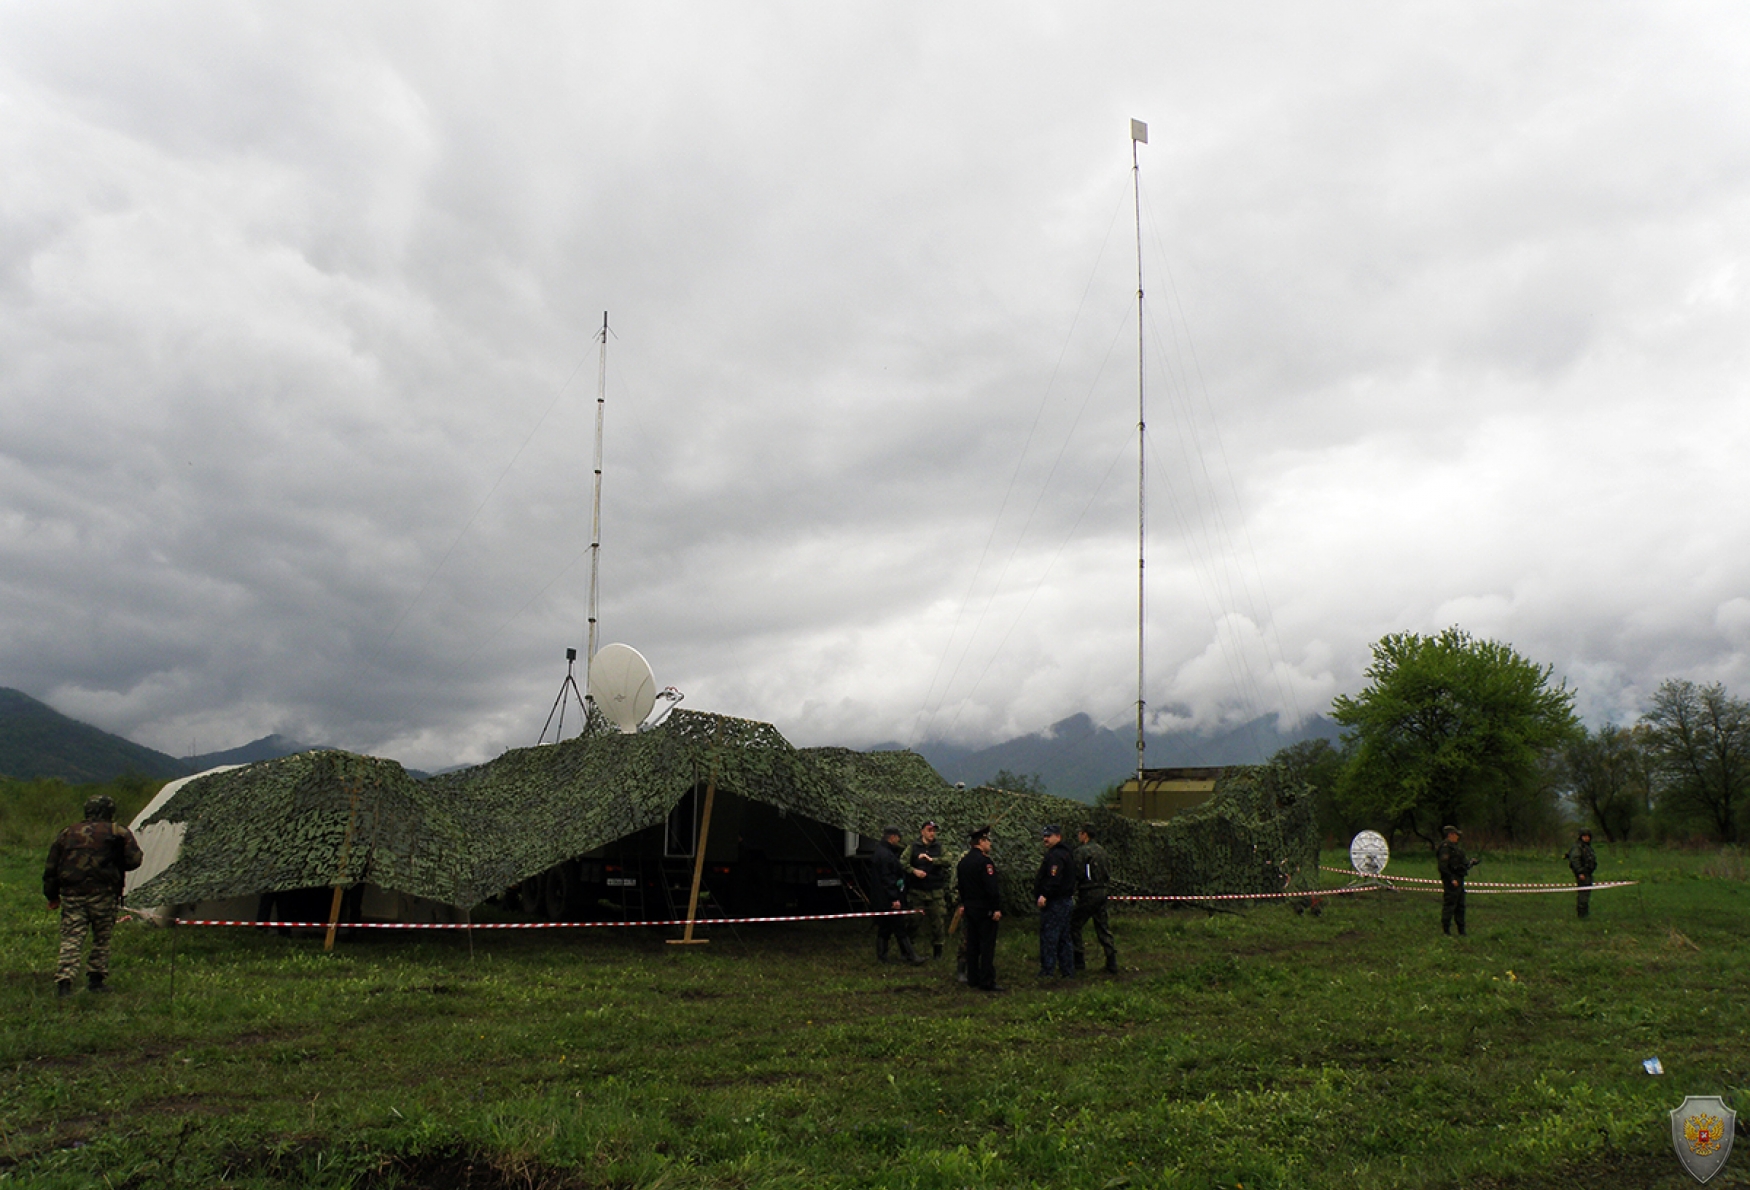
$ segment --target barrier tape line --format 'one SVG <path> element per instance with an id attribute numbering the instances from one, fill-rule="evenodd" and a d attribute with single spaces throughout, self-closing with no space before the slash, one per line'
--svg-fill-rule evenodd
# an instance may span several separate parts
<path id="1" fill-rule="evenodd" d="M 1351 894 L 1379 890 L 1377 885 L 1361 885 L 1338 888 L 1318 888 L 1309 890 L 1265 893 L 1216 894 L 1194 895 L 1114 895 L 1106 898 L 1110 901 L 1139 902 L 1189 902 L 1282 899 L 1297 899 Z"/>
<path id="2" fill-rule="evenodd" d="M 1581 886 L 1571 882 L 1563 883 L 1541 882 L 1495 882 L 1466 880 L 1467 890 L 1502 889 L 1552 891 L 1572 891 L 1585 887 L 1594 888 L 1615 887 L 1637 883 L 1636 881 L 1623 881 Z M 1321 866 L 1320 871 L 1393 883 L 1440 885 L 1441 881 L 1437 879 L 1364 873 L 1356 870 Z"/>
<path id="3" fill-rule="evenodd" d="M 497 930 L 649 927 L 683 927 L 689 924 L 685 918 L 665 921 L 604 921 L 471 923 L 333 922 L 336 929 L 441 930 Z M 837 914 L 696 919 L 691 923 L 695 928 L 717 925 L 761 924 L 806 921 L 826 921 L 922 915 L 922 909 Z M 331 923 L 319 921 L 258 921 L 202 919 L 175 919 L 173 924 L 181 926 L 310 929 L 328 929 Z"/>
<path id="4" fill-rule="evenodd" d="M 1467 883 L 1466 888 L 1467 894 L 1478 895 L 1499 895 L 1530 894 L 1587 893 L 1604 889 L 1631 886 L 1639 883 L 1632 881 L 1606 882 L 1583 886 L 1575 885 L 1555 885 L 1551 886 L 1486 888 L 1472 889 Z M 1420 890 L 1408 890 L 1434 892 L 1434 889 Z"/>

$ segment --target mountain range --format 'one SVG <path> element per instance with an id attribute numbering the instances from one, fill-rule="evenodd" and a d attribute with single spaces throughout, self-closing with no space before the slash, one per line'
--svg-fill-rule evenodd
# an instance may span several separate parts
<path id="1" fill-rule="evenodd" d="M 14 689 L 0 688 L 0 775 L 20 779 L 58 778 L 76 784 L 108 782 L 130 774 L 161 780 L 184 776 L 220 765 L 250 763 L 310 750 L 312 746 L 274 734 L 229 750 L 176 758 L 104 731 L 64 715 L 36 699 Z"/>
<path id="2" fill-rule="evenodd" d="M 20 779 L 59 778 L 72 783 L 106 782 L 131 773 L 154 779 L 171 779 L 226 764 L 242 764 L 294 754 L 317 747 L 274 734 L 228 750 L 175 758 L 70 718 L 18 690 L 0 688 L 0 775 Z M 1088 801 L 1135 770 L 1136 759 L 1134 735 L 1099 726 L 1086 714 L 1076 714 L 1037 732 L 981 748 L 929 740 L 913 748 L 949 781 L 980 785 L 1001 772 L 1034 779 L 1049 793 Z M 1146 758 L 1149 767 L 1206 766 L 1262 762 L 1283 747 L 1307 738 L 1338 739 L 1338 725 L 1318 715 L 1287 731 L 1272 714 L 1213 736 L 1182 732 L 1148 736 Z M 902 746 L 891 742 L 871 750 L 897 750 Z"/>
<path id="3" fill-rule="evenodd" d="M 974 748 L 939 742 L 923 742 L 913 748 L 948 780 L 976 786 L 1003 771 L 1022 777 L 1036 777 L 1043 790 L 1056 795 L 1090 801 L 1102 791 L 1134 774 L 1136 763 L 1135 734 L 1096 725 L 1087 714 L 1075 714 L 1040 732 L 1021 736 L 988 747 Z M 1315 716 L 1286 731 L 1274 714 L 1260 717 L 1225 732 L 1208 735 L 1188 731 L 1146 736 L 1145 762 L 1149 768 L 1262 763 L 1283 747 L 1314 737 L 1337 741 L 1341 728 L 1323 716 Z M 899 744 L 885 744 L 874 750 L 898 749 Z"/>

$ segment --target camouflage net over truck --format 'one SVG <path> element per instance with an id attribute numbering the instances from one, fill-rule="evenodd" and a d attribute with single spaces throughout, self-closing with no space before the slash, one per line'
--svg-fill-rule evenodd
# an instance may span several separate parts
<path id="1" fill-rule="evenodd" d="M 969 830 L 989 824 L 1006 903 L 1012 910 L 1031 911 L 1031 884 L 1043 854 L 1041 831 L 1045 825 L 1059 825 L 1072 848 L 1079 825 L 1090 824 L 1109 855 L 1113 894 L 1188 895 L 1269 893 L 1314 888 L 1317 874 L 1316 814 L 1310 789 L 1293 782 L 1279 766 L 1237 766 L 1226 769 L 1208 800 L 1165 823 L 1141 822 L 1073 799 L 984 787 L 962 789 L 947 785 L 921 757 L 905 752 L 864 753 L 822 748 L 803 753 L 859 794 L 863 834 L 873 834 L 888 825 L 899 825 L 909 841 L 926 819 L 937 822 L 951 858 L 965 854 Z"/>
<path id="2" fill-rule="evenodd" d="M 927 818 L 937 821 L 951 858 L 963 854 L 969 829 L 991 824 L 1006 900 L 1017 910 L 1031 905 L 1028 891 L 1041 855 L 1040 827 L 1059 823 L 1071 839 L 1079 823 L 1093 823 L 1110 855 L 1115 893 L 1178 894 L 1281 892 L 1286 872 L 1307 888 L 1317 872 L 1312 796 L 1275 768 L 1229 769 L 1206 804 L 1165 824 L 1135 822 L 1070 799 L 985 788 L 955 789 L 915 753 L 793 748 L 770 724 L 679 709 L 655 729 L 629 735 L 600 727 L 562 744 L 511 751 L 484 765 L 416 782 L 392 761 L 334 751 L 305 753 L 193 780 L 149 820 L 187 823 L 178 861 L 127 896 L 131 905 L 179 904 L 336 884 L 366 883 L 467 909 L 554 865 L 665 821 L 680 800 L 715 777 L 718 789 L 866 837 L 897 824 L 909 839 Z"/>

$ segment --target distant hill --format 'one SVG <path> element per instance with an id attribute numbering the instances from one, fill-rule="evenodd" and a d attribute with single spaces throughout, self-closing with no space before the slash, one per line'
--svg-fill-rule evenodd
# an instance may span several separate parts
<path id="1" fill-rule="evenodd" d="M 191 771 L 185 762 L 62 715 L 49 706 L 15 689 L 0 688 L 0 775 L 21 779 L 60 778 L 72 783 L 107 782 L 131 773 L 154 779 L 167 779 L 185 775 Z"/>
<path id="2" fill-rule="evenodd" d="M 198 772 L 221 765 L 239 765 L 274 759 L 324 747 L 305 744 L 277 734 L 273 734 L 232 749 L 193 756 L 186 761 L 190 771 Z"/>
<path id="3" fill-rule="evenodd" d="M 1003 769 L 1020 776 L 1037 774 L 1048 793 L 1088 801 L 1136 769 L 1135 733 L 1097 726 L 1087 714 L 1077 714 L 1052 725 L 1049 729 L 978 749 L 929 740 L 914 748 L 948 780 L 979 784 Z M 1189 732 L 1147 736 L 1146 762 L 1149 768 L 1261 763 L 1283 747 L 1309 738 L 1338 739 L 1340 727 L 1322 716 L 1311 717 L 1296 730 L 1282 731 L 1276 716 L 1270 714 L 1223 733 L 1207 736 Z M 881 745 L 877 750 L 899 746 Z"/>

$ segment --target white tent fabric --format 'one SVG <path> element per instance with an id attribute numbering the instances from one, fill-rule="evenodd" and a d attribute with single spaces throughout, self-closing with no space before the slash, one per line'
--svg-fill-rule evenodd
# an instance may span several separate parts
<path id="1" fill-rule="evenodd" d="M 199 777 L 243 767 L 238 765 L 224 765 L 167 783 L 131 822 L 130 828 L 140 845 L 144 858 L 141 866 L 126 875 L 125 891 L 132 891 L 172 865 L 179 856 L 186 824 L 181 822 L 163 822 L 142 826 L 185 786 Z M 159 924 L 165 919 L 161 907 L 133 911 L 139 916 Z"/>

